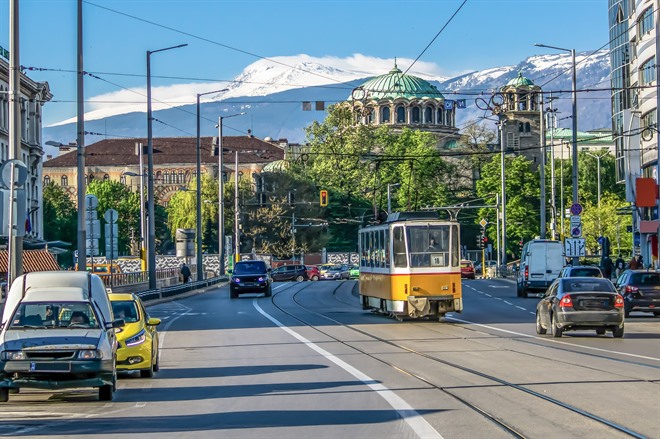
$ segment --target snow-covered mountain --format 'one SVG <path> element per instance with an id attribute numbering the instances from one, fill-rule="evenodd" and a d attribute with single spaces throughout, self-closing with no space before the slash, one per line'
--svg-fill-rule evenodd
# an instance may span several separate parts
<path id="1" fill-rule="evenodd" d="M 316 120 L 323 120 L 326 111 L 317 111 L 315 102 L 323 102 L 325 107 L 348 98 L 352 90 L 370 77 L 387 73 L 394 64 L 394 60 L 371 58 L 360 55 L 342 59 L 334 58 L 318 59 L 303 55 L 258 61 L 250 65 L 230 83 L 200 84 L 181 84 L 153 90 L 154 136 L 194 136 L 196 127 L 196 94 L 216 89 L 228 89 L 218 94 L 205 96 L 201 104 L 202 136 L 218 135 L 213 123 L 222 115 L 229 115 L 245 111 L 247 115 L 223 121 L 224 135 L 242 135 L 250 128 L 256 137 L 286 138 L 293 142 L 305 142 L 304 128 Z M 497 67 L 446 78 L 433 63 L 420 63 L 409 73 L 424 78 L 438 87 L 447 99 L 466 99 L 468 107 L 457 112 L 458 127 L 488 114 L 476 107 L 475 99 L 488 97 L 520 72 L 546 91 L 556 91 L 554 105 L 560 111 L 559 118 L 569 116 L 571 112 L 571 57 L 567 55 L 532 56 L 516 65 Z M 135 104 L 135 92 L 123 90 L 118 92 L 89 99 L 100 103 L 89 105 L 85 123 L 85 130 L 96 134 L 86 136 L 86 145 L 106 137 L 146 137 L 145 104 Z M 606 91 L 581 91 L 578 95 L 578 125 L 580 130 L 609 127 L 611 115 L 610 93 Z M 605 88 L 609 87 L 609 58 L 607 50 L 593 53 L 581 53 L 576 56 L 578 90 Z M 43 128 L 43 139 L 67 143 L 74 139 L 76 131 L 75 118 Z M 302 102 L 312 102 L 312 111 L 305 111 Z M 124 97 L 127 103 L 109 106 L 105 102 L 123 101 Z M 398 64 L 405 67 L 411 60 L 401 59 Z M 570 120 L 560 121 L 560 126 L 570 127 Z M 56 155 L 54 150 L 46 153 Z"/>

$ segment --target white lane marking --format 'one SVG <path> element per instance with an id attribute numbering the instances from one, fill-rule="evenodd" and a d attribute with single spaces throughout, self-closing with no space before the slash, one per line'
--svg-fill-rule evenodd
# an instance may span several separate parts
<path id="1" fill-rule="evenodd" d="M 487 293 L 482 293 L 484 294 L 488 297 L 493 297 L 493 296 Z"/>
<path id="2" fill-rule="evenodd" d="M 527 311 L 527 309 L 523 307 L 519 306 L 517 306 L 515 307 L 524 311 Z"/>
<path id="3" fill-rule="evenodd" d="M 481 327 L 522 337 L 527 338 L 531 338 L 548 342 L 566 345 L 571 347 L 597 351 L 643 359 L 660 362 L 660 358 L 651 357 L 628 353 L 593 347 L 577 345 L 549 338 L 541 337 L 503 329 L 492 326 L 469 321 L 452 317 L 447 317 L 450 319 L 457 322 L 468 324 L 470 324 Z M 532 311 L 530 314 L 534 314 Z"/>
<path id="4" fill-rule="evenodd" d="M 512 303 L 505 300 L 504 299 L 504 303 L 508 304 L 509 305 L 514 305 Z"/>
<path id="5" fill-rule="evenodd" d="M 434 438 L 443 439 L 442 435 L 438 432 L 403 399 L 383 385 L 376 382 L 371 378 L 356 368 L 352 366 L 323 349 L 288 327 L 283 324 L 267 313 L 258 305 L 257 300 L 253 300 L 253 306 L 263 315 L 283 330 L 298 340 L 330 361 L 334 363 L 361 381 L 389 403 L 420 438 Z"/>
<path id="6" fill-rule="evenodd" d="M 504 299 L 497 297 L 493 298 L 496 300 L 498 300 L 502 301 Z"/>
<path id="7" fill-rule="evenodd" d="M 509 288 L 509 286 L 493 285 L 488 285 L 488 288 L 495 288 L 500 289 L 505 288 Z"/>

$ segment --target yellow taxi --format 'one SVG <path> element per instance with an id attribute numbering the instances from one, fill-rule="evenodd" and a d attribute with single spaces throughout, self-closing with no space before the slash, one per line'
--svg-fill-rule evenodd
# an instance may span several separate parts
<path id="1" fill-rule="evenodd" d="M 125 325 L 121 328 L 116 329 L 118 345 L 116 367 L 118 371 L 139 371 L 142 378 L 150 378 L 159 370 L 158 353 L 159 342 L 156 327 L 161 323 L 161 319 L 149 317 L 141 300 L 133 294 L 127 293 L 108 293 L 110 299 L 115 319 L 124 319 Z"/>

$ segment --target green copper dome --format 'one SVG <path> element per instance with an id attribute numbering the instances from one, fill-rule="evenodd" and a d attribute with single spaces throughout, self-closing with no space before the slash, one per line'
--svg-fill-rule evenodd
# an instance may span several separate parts
<path id="1" fill-rule="evenodd" d="M 444 99 L 444 96 L 440 93 L 436 87 L 427 81 L 415 76 L 404 74 L 397 66 L 395 61 L 394 68 L 387 73 L 368 80 L 355 90 L 348 100 L 361 100 L 364 96 L 360 89 L 368 92 L 367 99 L 372 100 L 404 98 L 409 99 L 420 99 L 424 98 L 439 99 Z"/>
<path id="2" fill-rule="evenodd" d="M 267 164 L 263 167 L 262 172 L 281 173 L 285 172 L 288 167 L 288 162 L 285 160 L 276 160 L 278 161 L 274 161 Z"/>
<path id="3" fill-rule="evenodd" d="M 512 86 L 515 87 L 525 86 L 529 87 L 533 87 L 534 83 L 529 79 L 523 76 L 521 71 L 519 72 L 517 77 L 510 80 L 506 85 L 506 87 Z"/>

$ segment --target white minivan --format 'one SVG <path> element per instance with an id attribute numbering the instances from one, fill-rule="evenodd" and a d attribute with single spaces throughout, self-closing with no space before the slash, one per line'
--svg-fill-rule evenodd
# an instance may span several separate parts
<path id="1" fill-rule="evenodd" d="M 559 275 L 564 265 L 564 250 L 561 241 L 535 239 L 524 244 L 519 269 L 517 273 L 517 296 L 526 298 L 529 292 L 544 292 L 549 286 Z"/>

